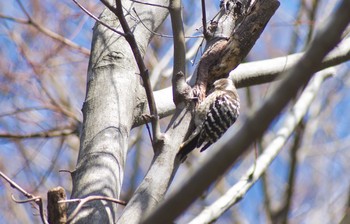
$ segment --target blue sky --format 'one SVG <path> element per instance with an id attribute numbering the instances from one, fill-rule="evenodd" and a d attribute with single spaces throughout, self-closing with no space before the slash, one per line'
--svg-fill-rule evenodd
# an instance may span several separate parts
<path id="1" fill-rule="evenodd" d="M 48 90 L 56 100 L 72 105 L 72 111 L 80 118 L 85 92 L 88 57 L 70 48 L 59 49 L 53 59 L 46 61 L 44 55 L 49 55 L 55 48 L 51 46 L 54 41 L 42 34 L 33 37 L 31 32 L 39 32 L 34 29 L 28 31 L 28 25 L 19 24 L 0 18 L 0 52 L 5 60 L 0 65 L 0 81 L 7 84 L 0 87 L 0 100 L 1 114 L 23 107 L 31 107 L 46 106 L 47 98 L 40 88 L 40 82 L 52 84 L 56 82 L 58 86 L 50 85 Z M 322 109 L 318 117 L 318 128 L 310 138 L 304 139 L 300 154 L 300 161 L 297 171 L 297 184 L 295 198 L 290 217 L 301 217 L 292 220 L 305 222 L 312 219 L 305 214 L 305 210 L 316 215 L 325 211 L 317 206 L 321 203 L 326 203 L 328 199 L 321 197 L 329 186 L 336 192 L 330 196 L 339 204 L 345 201 L 336 197 L 339 191 L 347 194 L 348 179 L 346 162 L 348 155 L 346 149 L 350 145 L 344 140 L 345 147 L 334 148 L 338 142 L 349 137 L 350 118 L 346 115 L 350 108 L 350 97 L 348 76 L 349 72 L 349 63 L 341 67 L 335 77 L 326 82 L 323 89 L 315 101 L 315 108 L 320 105 Z M 59 169 L 74 168 L 78 151 L 73 145 L 79 139 L 71 137 L 63 140 L 56 138 L 52 140 L 42 139 L 19 140 L 15 142 L 0 138 L 0 170 L 6 170 L 7 174 L 29 191 L 35 189 L 48 170 L 52 169 L 43 185 L 39 186 L 37 193 L 44 196 L 48 188 L 61 184 L 69 191 L 71 186 L 69 175 L 57 173 Z M 39 22 L 51 30 L 63 35 L 74 42 L 86 48 L 90 49 L 94 21 L 83 13 L 72 1 L 63 1 L 59 2 L 47 0 L 39 3 L 41 14 L 27 1 L 22 1 L 33 18 L 40 18 Z M 281 1 L 281 6 L 273 17 L 247 58 L 251 61 L 272 58 L 288 54 L 298 5 L 297 1 Z M 51 106 L 39 111 L 0 117 L 0 132 L 30 133 L 51 128 L 65 123 L 72 119 L 58 114 Z M 142 142 L 139 150 L 134 149 L 128 154 L 125 176 L 124 193 L 131 184 L 128 179 L 135 173 L 137 185 L 142 180 L 153 155 L 147 131 L 144 127 Z M 264 223 L 262 186 L 260 180 L 235 207 L 249 223 Z M 289 154 L 285 149 L 269 168 L 269 174 L 273 198 L 278 201 L 286 183 Z M 227 188 L 235 183 L 251 164 L 254 156 L 250 153 L 230 170 L 224 180 Z M 21 40 L 27 41 L 31 59 L 35 62 L 42 62 L 46 65 L 44 74 L 36 74 L 21 53 L 20 41 L 14 41 L 10 34 L 15 29 Z M 199 1 L 184 1 L 186 28 L 195 23 L 201 15 Z M 0 13 L 22 19 L 26 18 L 15 1 L 1 1 L 0 6 Z M 156 37 L 151 46 L 159 46 L 157 58 L 161 59 L 171 46 L 170 39 Z M 263 99 L 264 94 L 274 87 L 269 84 L 251 88 L 254 98 L 254 102 L 258 105 Z M 308 20 L 303 16 L 301 23 L 297 51 L 302 50 L 308 29 Z M 181 183 L 183 175 L 191 171 L 187 168 L 196 164 L 197 158 L 193 155 L 192 162 L 181 168 L 174 181 L 174 186 Z M 193 211 L 198 211 L 203 204 L 208 205 L 220 194 L 213 192 L 203 201 L 193 206 Z M 0 181 L 0 194 L 10 204 L 9 193 L 13 191 L 18 198 L 18 194 Z M 101 5 L 98 1 L 81 2 L 97 15 L 101 12 Z M 209 19 L 216 11 L 219 4 L 207 1 Z M 330 1 L 322 1 L 317 18 L 322 16 Z M 15 208 L 24 207 L 33 220 L 30 205 L 11 205 Z M 160 32 L 172 34 L 168 20 Z M 228 211 L 217 223 L 224 223 L 232 217 Z M 277 120 L 271 128 L 272 131 L 278 129 L 283 116 Z M 6 216 L 0 215 L 0 224 L 11 220 Z M 190 211 L 182 220 L 186 220 L 198 213 Z M 0 208 L 0 214 L 8 209 L 7 204 Z M 331 215 L 327 214 L 324 219 L 325 223 L 329 223 Z M 138 153 L 140 157 L 136 169 L 134 162 Z M 240 95 L 245 99 L 246 90 L 240 89 Z M 244 122 L 245 112 L 243 108 L 240 122 Z M 168 122 L 166 118 L 162 123 L 164 128 Z M 57 166 L 50 166 L 57 159 Z M 62 19 L 60 15 L 66 15 L 67 19 Z M 138 130 L 132 130 L 132 137 Z M 189 72 L 194 69 L 189 64 Z M 26 161 L 27 156 L 33 160 Z M 340 211 L 335 215 L 338 219 Z M 38 51 L 43 54 L 33 54 Z M 67 90 L 60 92 L 63 88 Z"/>

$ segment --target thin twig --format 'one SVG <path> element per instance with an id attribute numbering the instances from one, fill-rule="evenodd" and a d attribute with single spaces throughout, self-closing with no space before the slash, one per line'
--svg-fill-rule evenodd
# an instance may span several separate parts
<path id="1" fill-rule="evenodd" d="M 40 180 L 36 185 L 36 187 L 31 191 L 36 192 L 39 188 L 39 187 L 44 185 L 48 178 L 54 170 L 55 166 L 59 163 L 57 161 L 60 157 L 61 154 L 62 156 L 62 150 L 64 149 L 63 145 L 65 142 L 65 138 L 62 136 L 61 135 L 59 141 L 61 142 L 58 144 L 54 154 L 52 157 L 49 167 L 46 167 L 45 172 L 43 175 L 42 174 Z"/>
<path id="2" fill-rule="evenodd" d="M 31 18 L 29 14 L 26 10 L 24 6 L 23 5 L 20 0 L 17 0 L 17 2 L 19 5 L 21 9 L 25 14 L 30 21 L 31 19 Z"/>
<path id="3" fill-rule="evenodd" d="M 0 170 L 0 176 L 6 180 L 10 185 L 11 187 L 16 189 L 20 191 L 23 195 L 29 198 L 31 198 L 34 196 L 32 195 L 31 194 L 27 192 L 16 183 L 13 181 L 3 173 Z"/>
<path id="4" fill-rule="evenodd" d="M 46 131 L 33 133 L 29 134 L 20 134 L 4 133 L 0 133 L 0 138 L 10 138 L 15 139 L 34 138 L 45 138 L 54 137 L 67 136 L 72 134 L 76 131 L 70 127 L 67 128 L 61 128 L 63 129 L 56 128 Z"/>
<path id="5" fill-rule="evenodd" d="M 36 62 L 33 61 L 32 57 L 28 56 L 26 50 L 22 48 L 20 48 L 20 52 L 22 53 L 22 57 L 26 59 L 26 61 L 28 64 L 32 69 L 36 76 L 36 80 L 41 88 L 42 88 L 43 94 L 44 92 L 49 99 L 52 104 L 61 112 L 65 115 L 72 118 L 77 121 L 80 121 L 80 119 L 76 116 L 74 112 L 72 112 L 67 108 L 64 107 L 62 103 L 58 102 L 52 95 L 48 89 L 43 83 L 41 77 L 38 76 L 41 74 L 43 74 L 43 72 L 41 68 L 37 66 Z"/>
<path id="6" fill-rule="evenodd" d="M 301 120 L 296 128 L 296 131 L 294 141 L 292 146 L 290 150 L 291 161 L 290 162 L 290 168 L 288 176 L 288 183 L 286 187 L 286 189 L 284 193 L 284 199 L 283 204 L 280 209 L 276 212 L 274 212 L 275 216 L 274 217 L 276 221 L 278 221 L 282 220 L 283 221 L 279 223 L 288 223 L 288 215 L 291 208 L 292 200 L 293 195 L 295 191 L 296 174 L 296 170 L 298 166 L 298 153 L 305 130 L 305 125 L 302 120 Z"/>
<path id="7" fill-rule="evenodd" d="M 24 24 L 30 24 L 29 20 L 17 18 L 9 16 L 2 14 L 0 14 L 0 18 L 1 18 L 12 21 L 13 22 Z"/>
<path id="8" fill-rule="evenodd" d="M 70 199 L 66 200 L 58 201 L 58 203 L 70 203 L 79 202 L 78 206 L 77 206 L 71 214 L 69 218 L 67 219 L 67 223 L 69 223 L 78 213 L 84 204 L 91 201 L 97 200 L 101 200 L 113 202 L 122 205 L 126 205 L 126 202 L 124 201 L 109 197 L 103 196 L 92 196 L 94 195 L 81 199 Z"/>
<path id="9" fill-rule="evenodd" d="M 205 0 L 201 0 L 202 14 L 202 19 L 203 33 L 204 37 L 207 37 L 208 35 L 207 31 L 206 18 L 206 11 Z"/>
<path id="10" fill-rule="evenodd" d="M 19 108 L 13 111 L 5 112 L 1 114 L 0 113 L 0 117 L 11 116 L 13 116 L 15 114 L 24 113 L 33 111 L 46 110 L 52 110 L 48 107 L 29 107 L 27 108 Z M 0 16 L 1 18 L 1 14 Z"/>
<path id="11" fill-rule="evenodd" d="M 145 122 L 146 127 L 149 135 L 149 137 L 152 143 L 153 143 L 152 135 L 150 129 L 150 128 L 147 122 L 146 117 L 147 116 L 142 116 Z"/>
<path id="12" fill-rule="evenodd" d="M 0 18 L 6 19 L 14 22 L 29 25 L 31 25 L 41 32 L 47 36 L 64 44 L 83 53 L 83 54 L 88 56 L 90 53 L 89 49 L 83 47 L 60 35 L 50 30 L 34 21 L 29 17 L 31 19 L 26 20 L 24 19 L 16 18 L 9 16 L 1 14 L 0 13 Z"/>
<path id="13" fill-rule="evenodd" d="M 162 34 L 155 32 L 146 26 L 140 18 L 134 7 L 132 8 L 141 24 L 150 32 L 155 35 L 158 36 L 166 38 L 175 38 L 171 35 L 165 34 Z M 183 37 L 187 39 L 196 38 L 201 38 L 204 36 L 202 35 L 196 35 L 192 36 L 185 36 Z"/>
<path id="14" fill-rule="evenodd" d="M 67 173 L 71 174 L 74 172 L 69 170 L 63 169 L 61 169 L 57 172 L 63 173 Z"/>
<path id="15" fill-rule="evenodd" d="M 135 3 L 136 3 L 152 6 L 159 7 L 167 9 L 169 8 L 166 6 L 161 5 L 157 4 L 143 2 L 135 0 L 129 0 Z"/>
<path id="16" fill-rule="evenodd" d="M 132 9 L 136 15 L 136 18 L 137 16 L 139 22 L 150 32 L 155 35 L 158 36 L 166 38 L 173 38 L 173 36 L 164 34 L 162 34 L 155 32 L 147 27 L 143 22 L 141 18 L 139 16 L 134 7 Z"/>
<path id="17" fill-rule="evenodd" d="M 268 185 L 269 181 L 268 180 L 268 173 L 266 170 L 261 176 L 262 186 L 262 190 L 264 201 L 264 210 L 267 217 L 267 220 L 271 223 L 272 223 L 273 211 L 271 204 L 272 197 L 271 196 L 270 189 L 270 185 Z M 262 139 L 259 139 L 258 141 L 258 145 L 260 153 L 263 154 L 262 151 L 263 153 Z"/>
<path id="18" fill-rule="evenodd" d="M 119 31 L 105 23 L 98 18 L 90 12 L 79 3 L 75 0 L 71 0 L 80 8 L 88 15 L 96 21 L 109 29 L 118 34 L 122 36 L 126 36 L 125 35 L 123 32 Z"/>
<path id="19" fill-rule="evenodd" d="M 115 6 L 110 5 L 108 1 L 104 0 L 101 0 L 102 3 L 112 12 L 119 18 L 117 15 L 117 11 L 116 13 L 117 8 L 113 7 Z M 124 14 L 123 15 L 124 17 Z"/>
<path id="20" fill-rule="evenodd" d="M 74 43 L 67 39 L 43 27 L 35 22 L 30 16 L 23 6 L 20 1 L 18 1 L 21 7 L 21 8 L 28 18 L 28 20 L 27 21 L 20 19 L 13 18 L 1 15 L 0 16 L 8 19 L 11 18 L 11 20 L 21 23 L 28 24 L 32 25 L 40 31 L 56 40 L 60 41 L 65 44 L 67 44 L 73 47 L 75 47 L 69 44 L 74 44 Z M 54 105 L 64 114 L 78 121 L 80 120 L 75 116 L 75 114 L 66 109 L 53 98 L 45 86 L 42 84 L 41 79 L 38 78 L 37 80 L 44 93 L 45 93 L 52 103 Z M 38 74 L 42 73 L 40 69 L 38 69 L 36 65 L 32 61 L 26 54 L 26 53 L 27 52 L 20 48 L 22 55 L 35 73 Z M 80 47 L 79 45 L 76 46 Z M 70 42 L 72 43 L 67 43 Z"/>
<path id="21" fill-rule="evenodd" d="M 44 224 L 48 224 L 48 222 L 46 219 L 43 207 L 42 198 L 39 196 L 35 196 L 31 194 L 26 191 L 16 183 L 0 171 L 0 176 L 6 180 L 10 185 L 13 189 L 14 188 L 19 191 L 26 197 L 29 199 L 27 200 L 16 200 L 12 194 L 12 199 L 17 203 L 22 203 L 35 202 L 39 207 L 39 211 L 41 219 Z"/>
<path id="22" fill-rule="evenodd" d="M 48 36 L 65 44 L 73 48 L 78 50 L 82 53 L 86 55 L 89 55 L 90 53 L 91 52 L 87 49 L 81 46 L 62 36 L 46 28 L 39 24 L 31 18 L 30 14 L 27 11 L 21 2 L 22 1 L 17 0 L 18 3 L 21 9 L 26 16 L 28 20 L 27 22 L 21 21 L 20 19 L 16 19 L 8 17 L 6 18 L 13 20 L 13 21 L 23 23 L 32 25 L 40 31 Z"/>
<path id="23" fill-rule="evenodd" d="M 11 194 L 11 197 L 14 202 L 22 204 L 20 203 L 23 203 L 34 202 L 32 201 L 37 202 L 37 201 L 42 199 L 41 198 L 40 196 L 34 196 L 34 197 L 22 200 L 19 200 L 15 198 L 13 194 Z"/>

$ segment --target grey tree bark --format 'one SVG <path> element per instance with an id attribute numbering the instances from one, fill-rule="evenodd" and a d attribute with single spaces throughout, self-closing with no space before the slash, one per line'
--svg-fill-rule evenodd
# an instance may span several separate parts
<path id="1" fill-rule="evenodd" d="M 134 122 L 134 108 L 147 107 L 146 99 L 138 72 L 139 72 L 130 47 L 123 37 L 122 37 L 97 22 L 94 28 L 90 60 L 88 70 L 88 78 L 86 98 L 82 109 L 84 118 L 81 134 L 81 142 L 76 169 L 72 174 L 73 186 L 71 198 L 83 198 L 90 195 L 101 195 L 115 198 L 119 198 L 124 174 L 124 166 L 127 150 L 129 133 Z M 168 13 L 167 9 L 140 4 L 137 4 L 136 10 L 143 24 L 135 20 L 136 16 L 128 14 L 126 18 L 137 40 L 140 49 L 143 55 L 153 34 L 145 28 L 156 30 L 166 17 Z M 74 219 L 72 223 L 112 223 L 116 222 L 117 205 L 111 202 L 99 201 L 87 203 Z M 115 15 L 106 8 L 101 14 L 100 19 L 111 26 L 120 29 Z M 133 7 L 132 1 L 123 1 L 123 5 L 127 10 Z M 164 5 L 168 4 L 167 0 L 158 0 L 157 4 Z M 74 209 L 75 205 L 70 203 L 69 214 Z M 115 5 L 114 0 L 109 3 Z"/>

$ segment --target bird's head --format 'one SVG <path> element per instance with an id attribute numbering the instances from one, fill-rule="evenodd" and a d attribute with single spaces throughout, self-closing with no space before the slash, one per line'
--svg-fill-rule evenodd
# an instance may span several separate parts
<path id="1" fill-rule="evenodd" d="M 214 85 L 214 89 L 217 90 L 230 90 L 235 89 L 235 88 L 234 84 L 232 80 L 227 78 L 221 78 L 223 79 L 219 79 L 215 81 L 213 85 Z"/>

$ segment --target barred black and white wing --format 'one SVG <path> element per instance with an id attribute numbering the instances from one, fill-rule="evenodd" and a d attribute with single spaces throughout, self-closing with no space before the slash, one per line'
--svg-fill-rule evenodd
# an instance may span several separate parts
<path id="1" fill-rule="evenodd" d="M 201 152 L 207 149 L 212 144 L 217 141 L 238 118 L 240 105 L 237 91 L 233 83 L 230 79 L 219 79 L 214 84 L 214 88 L 213 90 L 198 107 L 195 114 L 195 121 L 196 129 L 190 136 L 181 146 L 179 152 L 181 160 L 195 148 L 199 148 Z"/>
<path id="2" fill-rule="evenodd" d="M 227 130 L 230 126 L 234 124 L 237 119 L 239 115 L 239 102 L 235 99 L 233 99 L 230 95 L 225 92 L 221 92 L 218 96 L 217 95 L 211 104 L 210 103 L 209 111 L 202 125 L 202 127 L 196 147 L 200 149 L 201 152 L 205 150 L 212 144 L 216 142 Z"/>

